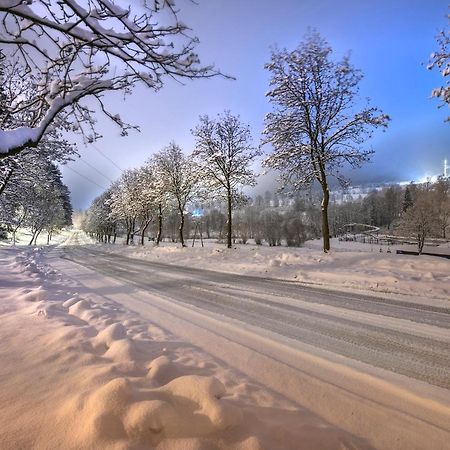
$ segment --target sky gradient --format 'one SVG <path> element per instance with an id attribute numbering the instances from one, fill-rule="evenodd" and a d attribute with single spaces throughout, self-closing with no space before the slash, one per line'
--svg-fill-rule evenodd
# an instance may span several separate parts
<path id="1" fill-rule="evenodd" d="M 121 175 L 119 170 L 138 166 L 174 139 L 189 154 L 194 142 L 190 132 L 201 114 L 214 115 L 228 108 L 251 126 L 255 144 L 259 144 L 265 114 L 271 109 L 264 93 L 268 90 L 269 73 L 263 67 L 270 57 L 270 47 L 276 45 L 292 50 L 301 42 L 309 26 L 315 28 L 329 41 L 338 59 L 351 50 L 351 62 L 365 74 L 360 86 L 361 96 L 370 98 L 373 105 L 381 108 L 392 120 L 387 132 L 377 132 L 369 144 L 376 152 L 370 164 L 350 173 L 354 182 L 409 181 L 441 173 L 444 158 L 450 159 L 450 124 L 444 122 L 449 107 L 438 109 L 438 101 L 430 98 L 431 90 L 444 82 L 437 71 L 428 71 L 426 67 L 430 53 L 437 49 L 435 35 L 447 25 L 448 0 L 381 0 L 374 2 L 355 0 L 282 0 L 278 2 L 266 0 L 200 0 L 198 5 L 179 0 L 180 18 L 191 27 L 200 40 L 198 52 L 204 65 L 212 63 L 224 73 L 234 76 L 235 81 L 219 77 L 207 80 L 186 81 L 183 85 L 170 80 L 158 94 L 140 87 L 125 100 L 114 96 L 110 98 L 111 109 L 120 113 L 123 119 L 141 126 L 141 133 L 133 133 L 121 139 L 118 129 L 99 114 L 98 128 L 105 137 L 95 143 L 95 147 L 79 145 L 80 159 L 63 168 L 64 181 L 72 192 L 73 207 L 83 209 L 113 181 Z M 260 191 L 272 186 L 270 180 L 264 179 Z M 102 156 L 96 148 L 108 157 Z"/>

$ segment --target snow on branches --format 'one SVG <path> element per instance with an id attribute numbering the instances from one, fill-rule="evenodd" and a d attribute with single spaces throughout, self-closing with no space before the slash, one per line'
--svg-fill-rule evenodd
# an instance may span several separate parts
<path id="1" fill-rule="evenodd" d="M 432 90 L 432 97 L 439 98 L 442 102 L 441 107 L 446 104 L 450 106 L 450 86 L 449 82 L 450 70 L 450 30 L 446 29 L 441 31 L 437 37 L 437 42 L 439 46 L 438 50 L 430 55 L 430 62 L 428 66 L 429 70 L 436 68 L 438 69 L 445 80 L 444 85 Z M 447 17 L 450 23 L 450 13 Z M 447 117 L 446 121 L 450 121 L 450 117 Z"/>
<path id="2" fill-rule="evenodd" d="M 56 2 L 49 0 L 24 1 L 20 0 L 0 0 L 0 42 L 8 55 L 8 59 L 18 61 L 21 68 L 20 77 L 32 77 L 35 83 L 35 94 L 30 98 L 19 98 L 16 104 L 11 106 L 11 115 L 26 109 L 32 111 L 30 122 L 20 127 L 0 130 L 0 156 L 15 154 L 28 147 L 36 147 L 46 130 L 58 114 L 62 113 L 71 117 L 74 129 L 82 131 L 89 142 L 98 138 L 93 127 L 92 110 L 80 102 L 86 96 L 94 97 L 98 102 L 101 110 L 122 129 L 123 135 L 132 127 L 106 108 L 102 94 L 112 90 L 119 90 L 126 94 L 139 82 L 154 90 L 161 89 L 167 76 L 175 79 L 209 77 L 218 74 L 211 66 L 200 66 L 198 57 L 194 51 L 197 39 L 189 36 L 187 27 L 178 18 L 178 12 L 172 0 L 144 1 L 122 8 L 119 1 L 105 0 L 63 0 Z"/>
<path id="3" fill-rule="evenodd" d="M 189 202 L 193 200 L 198 193 L 198 189 L 200 178 L 200 172 L 198 166 L 194 161 L 192 157 L 184 155 L 181 149 L 176 143 L 173 142 L 152 157 L 155 174 L 155 178 L 159 186 L 160 192 L 165 192 L 175 200 L 180 218 L 179 231 L 180 243 L 184 248 L 185 244 L 183 229 L 184 230 L 186 207 Z"/>
<path id="4" fill-rule="evenodd" d="M 390 118 L 374 107 L 366 106 L 357 112 L 358 86 L 363 74 L 351 65 L 347 56 L 340 61 L 333 61 L 331 57 L 332 49 L 324 39 L 316 32 L 311 32 L 300 46 L 292 52 L 285 50 L 274 50 L 270 62 L 265 66 L 271 73 L 270 90 L 266 95 L 275 108 L 265 117 L 265 142 L 273 145 L 273 151 L 264 162 L 265 166 L 280 171 L 282 184 L 297 189 L 308 186 L 317 181 L 322 188 L 324 196 L 322 204 L 324 243 L 324 250 L 329 251 L 329 241 L 327 209 L 329 196 L 328 187 L 328 176 L 335 176 L 344 185 L 346 181 L 339 171 L 345 163 L 353 167 L 358 167 L 370 158 L 372 150 L 364 147 L 367 139 L 371 137 L 374 128 L 385 128 Z"/>
<path id="5" fill-rule="evenodd" d="M 200 123 L 192 132 L 196 140 L 195 148 L 193 155 L 199 163 L 203 181 L 212 195 L 220 195 L 226 198 L 228 211 L 227 228 L 227 245 L 230 249 L 232 245 L 232 208 L 243 198 L 240 191 L 243 186 L 254 186 L 256 182 L 256 175 L 251 168 L 252 163 L 261 153 L 260 149 L 253 147 L 249 126 L 242 123 L 239 117 L 227 111 L 215 119 L 205 116 L 200 117 Z"/>

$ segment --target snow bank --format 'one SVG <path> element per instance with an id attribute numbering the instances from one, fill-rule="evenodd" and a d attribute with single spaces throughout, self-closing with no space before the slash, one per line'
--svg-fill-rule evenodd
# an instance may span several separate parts
<path id="1" fill-rule="evenodd" d="M 322 253 L 320 241 L 310 241 L 300 248 L 273 247 L 250 245 L 234 245 L 232 249 L 228 249 L 222 244 L 207 242 L 204 248 L 200 246 L 183 248 L 171 243 L 164 243 L 158 247 L 148 242 L 145 247 L 133 246 L 97 244 L 96 248 L 146 260 L 233 273 L 282 279 L 336 288 L 355 289 L 386 293 L 405 294 L 429 298 L 450 299 L 450 259 L 427 256 L 396 255 L 396 247 L 390 248 L 391 252 L 387 254 L 387 247 L 382 247 L 380 253 L 380 246 L 350 242 L 342 242 L 332 239 L 332 251 L 328 254 Z M 439 251 L 450 253 L 449 245 Z"/>
<path id="2" fill-rule="evenodd" d="M 30 448 L 86 449 L 97 448 L 120 449 L 154 448 L 159 449 L 233 449 L 240 450 L 318 448 L 322 449 L 369 448 L 367 443 L 325 422 L 313 414 L 224 367 L 221 363 L 115 303 L 97 296 L 81 295 L 70 288 L 71 281 L 46 265 L 42 255 L 43 250 L 35 249 L 19 255 L 16 250 L 0 250 L 0 261 L 4 269 L 0 275 L 0 342 L 0 424 L 0 448 L 5 449 Z"/>

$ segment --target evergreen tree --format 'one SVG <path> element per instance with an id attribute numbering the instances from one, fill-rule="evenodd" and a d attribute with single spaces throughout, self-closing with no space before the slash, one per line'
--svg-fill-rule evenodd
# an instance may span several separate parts
<path id="1" fill-rule="evenodd" d="M 409 186 L 406 186 L 405 190 L 403 203 L 402 207 L 402 211 L 405 212 L 409 209 L 408 208 L 412 207 L 414 203 L 412 197 L 411 192 Z"/>

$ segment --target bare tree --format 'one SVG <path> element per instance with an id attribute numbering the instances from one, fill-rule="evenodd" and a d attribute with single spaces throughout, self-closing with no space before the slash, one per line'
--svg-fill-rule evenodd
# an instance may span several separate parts
<path id="1" fill-rule="evenodd" d="M 136 224 L 140 211 L 139 205 L 140 201 L 140 194 L 141 188 L 139 184 L 140 178 L 139 173 L 139 169 L 128 169 L 122 173 L 121 178 L 111 186 L 111 194 L 108 201 L 111 209 L 111 220 L 120 220 L 124 222 L 126 226 L 126 231 L 127 235 L 126 240 L 126 245 L 133 244 L 134 242 L 134 235 L 136 231 Z"/>
<path id="2" fill-rule="evenodd" d="M 265 166 L 281 171 L 282 187 L 305 188 L 317 181 L 322 189 L 323 196 L 321 205 L 323 246 L 324 251 L 328 252 L 330 248 L 330 238 L 328 218 L 329 192 L 328 181 L 329 176 L 334 176 L 343 184 L 348 183 L 339 171 L 345 163 L 353 167 L 358 167 L 368 160 L 373 152 L 363 146 L 371 135 L 374 128 L 387 126 L 388 116 L 380 113 L 377 108 L 367 106 L 356 112 L 358 87 L 362 74 L 351 65 L 348 56 L 335 63 L 331 58 L 332 49 L 318 33 L 312 32 L 298 48 L 291 52 L 284 50 L 274 50 L 270 62 L 265 67 L 273 74 L 270 82 L 271 90 L 266 94 L 275 109 L 266 116 L 265 142 L 273 144 L 273 152 L 264 162 Z"/>
<path id="3" fill-rule="evenodd" d="M 181 245 L 185 247 L 183 231 L 185 222 L 186 206 L 193 199 L 196 194 L 196 189 L 198 186 L 200 174 L 196 165 L 192 158 L 185 156 L 179 146 L 172 142 L 165 148 L 154 156 L 155 172 L 161 186 L 162 190 L 172 196 L 176 203 L 180 219 L 179 228 L 179 236 Z"/>
<path id="4" fill-rule="evenodd" d="M 433 201 L 433 192 L 426 188 L 418 190 L 416 198 L 413 205 L 408 208 L 403 214 L 400 226 L 401 231 L 417 238 L 418 252 L 421 255 L 426 239 L 438 232 L 438 219 L 437 208 Z"/>
<path id="5" fill-rule="evenodd" d="M 442 238 L 445 239 L 447 238 L 447 229 L 450 228 L 450 179 L 442 177 L 441 176 L 433 186 L 434 201 L 437 211 L 437 224 Z"/>
<path id="6" fill-rule="evenodd" d="M 132 126 L 122 121 L 120 116 L 109 111 L 104 101 L 103 94 L 109 91 L 120 91 L 125 94 L 129 94 L 136 83 L 142 83 L 150 89 L 157 90 L 162 87 L 166 78 L 189 78 L 208 77 L 218 74 L 210 66 L 202 67 L 194 50 L 197 40 L 188 36 L 188 28 L 178 18 L 178 11 L 173 0 L 163 0 L 143 1 L 123 9 L 111 0 L 63 0 L 59 1 L 41 0 L 34 1 L 6 0 L 0 2 L 0 42 L 10 61 L 18 61 L 18 81 L 32 79 L 35 87 L 31 95 L 18 96 L 13 104 L 9 105 L 9 115 L 15 116 L 27 111 L 27 121 L 20 126 L 0 130 L 0 156 L 17 154 L 27 147 L 36 147 L 49 127 L 58 117 L 69 119 L 72 129 L 81 131 L 89 142 L 99 137 L 94 128 L 93 109 L 81 101 L 88 96 L 95 99 L 104 113 L 121 128 L 124 135 Z"/>
<path id="7" fill-rule="evenodd" d="M 429 70 L 436 68 L 440 71 L 445 80 L 444 85 L 432 90 L 432 97 L 439 98 L 442 102 L 441 107 L 445 105 L 450 105 L 450 87 L 449 83 L 450 67 L 450 29 L 443 29 L 436 38 L 439 49 L 430 55 L 430 62 L 428 66 Z M 450 24 L 450 14 L 446 15 Z M 447 121 L 450 121 L 450 117 L 447 117 Z"/>
<path id="8" fill-rule="evenodd" d="M 195 149 L 193 153 L 198 162 L 202 180 L 206 183 L 208 192 L 212 195 L 214 194 L 225 197 L 227 204 L 227 247 L 232 248 L 232 213 L 234 204 L 242 199 L 240 189 L 244 186 L 252 186 L 256 184 L 256 176 L 250 167 L 255 158 L 261 154 L 258 148 L 253 147 L 249 126 L 242 123 L 239 117 L 227 111 L 214 120 L 205 115 L 200 117 L 200 123 L 192 132 L 196 140 Z"/>

